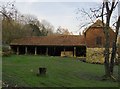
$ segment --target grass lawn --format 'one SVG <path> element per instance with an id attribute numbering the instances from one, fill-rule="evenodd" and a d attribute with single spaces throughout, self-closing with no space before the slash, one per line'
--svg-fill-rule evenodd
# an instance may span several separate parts
<path id="1" fill-rule="evenodd" d="M 2 64 L 2 73 L 3 82 L 6 82 L 12 86 L 16 85 L 22 87 L 22 86 L 27 87 L 117 87 L 118 85 L 118 83 L 117 82 L 107 81 L 101 81 L 101 78 L 104 74 L 104 67 L 103 65 L 91 64 L 85 63 L 75 59 L 76 58 L 72 58 L 54 57 L 37 56 L 23 55 L 13 55 L 9 57 L 3 57 Z M 36 76 L 39 67 L 46 67 L 47 69 L 47 75 L 45 76 Z M 115 68 L 115 72 L 116 72 L 115 76 L 117 76 L 117 65 Z"/>

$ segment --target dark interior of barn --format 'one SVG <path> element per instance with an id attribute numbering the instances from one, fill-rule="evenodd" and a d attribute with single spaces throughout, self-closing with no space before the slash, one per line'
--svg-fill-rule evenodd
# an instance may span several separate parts
<path id="1" fill-rule="evenodd" d="M 37 55 L 41 55 L 56 56 L 61 56 L 61 52 L 70 51 L 74 53 L 72 54 L 77 56 L 75 57 L 81 57 L 82 56 L 86 57 L 86 46 L 11 46 L 11 48 L 15 53 L 20 52 L 18 53 L 22 55 L 23 54 L 27 54 L 34 55 L 36 53 Z"/>

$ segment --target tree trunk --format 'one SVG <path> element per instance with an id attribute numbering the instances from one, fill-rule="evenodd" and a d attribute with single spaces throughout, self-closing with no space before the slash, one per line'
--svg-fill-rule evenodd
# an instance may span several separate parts
<path id="1" fill-rule="evenodd" d="M 105 46 L 105 60 L 104 64 L 105 68 L 105 76 L 108 77 L 110 76 L 110 69 L 109 65 L 110 67 L 109 58 L 109 49 L 110 45 L 109 36 L 109 19 L 107 18 L 106 24 L 104 29 L 105 33 L 106 42 L 104 43 L 106 43 Z"/>
<path id="2" fill-rule="evenodd" d="M 113 75 L 114 62 L 115 61 L 116 53 L 116 42 L 113 42 L 112 52 L 111 56 L 110 65 L 110 74 Z"/>
<path id="3" fill-rule="evenodd" d="M 116 53 L 117 47 L 116 48 L 117 37 L 119 32 L 120 22 L 120 17 L 119 15 L 118 20 L 116 24 L 118 24 L 116 26 L 116 30 L 115 41 L 113 42 L 112 53 L 111 57 L 110 70 L 111 75 L 113 75 L 114 62 L 114 61 L 116 57 Z"/>
<path id="4" fill-rule="evenodd" d="M 106 49 L 105 47 L 105 60 L 104 64 L 105 68 L 105 76 L 110 76 L 110 72 L 109 63 L 109 49 L 107 44 L 106 43 L 107 47 Z"/>

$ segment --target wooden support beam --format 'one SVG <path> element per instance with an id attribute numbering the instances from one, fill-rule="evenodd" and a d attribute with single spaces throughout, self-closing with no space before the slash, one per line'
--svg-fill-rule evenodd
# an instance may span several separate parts
<path id="1" fill-rule="evenodd" d="M 28 52 L 28 48 L 26 47 L 25 47 L 25 54 L 26 56 Z"/>
<path id="2" fill-rule="evenodd" d="M 55 52 L 56 48 L 54 46 L 54 54 L 53 54 L 55 57 Z"/>
<path id="3" fill-rule="evenodd" d="M 48 57 L 48 46 L 46 49 L 46 54 Z"/>
<path id="4" fill-rule="evenodd" d="M 76 57 L 76 47 L 74 47 L 74 57 Z"/>
<path id="5" fill-rule="evenodd" d="M 17 55 L 19 55 L 19 45 L 17 48 Z"/>
<path id="6" fill-rule="evenodd" d="M 64 49 L 64 56 L 66 56 L 65 53 L 65 46 Z"/>
<path id="7" fill-rule="evenodd" d="M 37 55 L 37 47 L 35 47 L 35 55 Z"/>

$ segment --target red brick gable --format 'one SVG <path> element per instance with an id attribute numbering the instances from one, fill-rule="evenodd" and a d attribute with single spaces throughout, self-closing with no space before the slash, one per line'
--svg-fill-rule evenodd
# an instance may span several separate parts
<path id="1" fill-rule="evenodd" d="M 103 29 L 103 25 L 101 20 L 97 20 L 95 23 L 90 26 L 89 27 L 89 28 L 84 31 L 84 34 L 86 42 L 87 47 L 93 48 L 96 47 L 104 47 L 105 45 L 105 35 Z M 112 44 L 115 38 L 115 33 L 110 27 L 109 33 L 110 31 L 110 47 L 112 47 Z M 97 39 L 98 37 L 101 38 L 100 43 L 102 43 L 98 45 L 97 43 Z"/>

